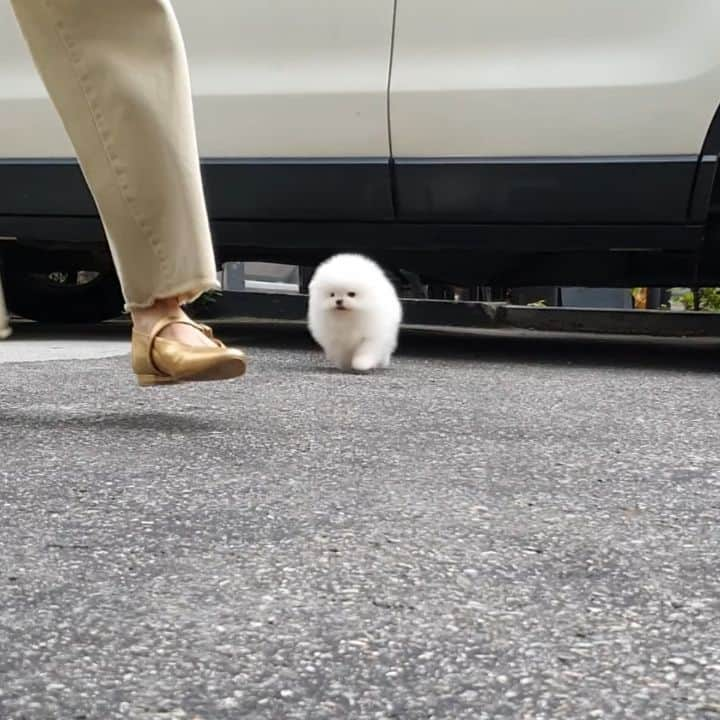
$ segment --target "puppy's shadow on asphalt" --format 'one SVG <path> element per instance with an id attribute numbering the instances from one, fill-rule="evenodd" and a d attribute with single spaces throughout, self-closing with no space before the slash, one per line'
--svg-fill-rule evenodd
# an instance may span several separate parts
<path id="1" fill-rule="evenodd" d="M 315 365 L 299 365 L 288 368 L 291 372 L 299 372 L 312 375 L 327 376 L 360 375 L 357 373 L 352 373 L 340 370 L 340 369 L 329 366 Z"/>
<path id="2" fill-rule="evenodd" d="M 432 359 L 447 362 L 463 362 L 476 361 L 480 367 L 483 363 L 504 363 L 516 365 L 573 366 L 586 368 L 651 369 L 655 371 L 687 371 L 717 374 L 720 370 L 720 339 L 703 341 L 667 338 L 568 335 L 559 333 L 550 335 L 529 333 L 463 334 L 410 331 L 402 337 L 398 357 Z"/>
<path id="3" fill-rule="evenodd" d="M 342 370 L 332 366 L 320 364 L 322 362 L 313 357 L 309 362 L 305 363 L 298 362 L 291 365 L 286 365 L 282 367 L 282 373 L 297 373 L 306 375 L 327 376 L 332 376 L 362 379 L 386 373 L 388 370 L 377 370 L 365 372 L 361 372 Z"/>
<path id="4" fill-rule="evenodd" d="M 402 331 L 396 359 L 400 362 L 404 359 L 435 360 L 446 364 L 475 362 L 480 372 L 486 364 L 505 364 L 535 366 L 566 366 L 664 371 L 686 371 L 717 374 L 720 370 L 720 339 L 697 340 L 680 338 L 652 338 L 640 336 L 606 336 L 557 333 L 548 334 L 530 331 L 476 332 L 406 329 Z M 346 373 L 321 364 L 320 353 L 302 325 L 282 325 L 261 324 L 249 326 L 246 332 L 227 326 L 228 337 L 235 336 L 239 344 L 261 349 L 310 351 L 317 355 L 305 364 L 283 368 L 284 372 L 301 372 L 314 375 L 341 375 Z"/>
<path id="5" fill-rule="evenodd" d="M 173 413 L 160 411 L 116 412 L 102 412 L 94 411 L 85 413 L 79 408 L 70 412 L 38 410 L 34 412 L 30 410 L 6 412 L 0 409 L 0 427 L 58 431 L 62 430 L 85 431 L 107 430 L 119 432 L 158 432 L 168 434 L 202 433 L 217 429 L 218 423 L 198 417 L 189 416 L 185 413 Z"/>

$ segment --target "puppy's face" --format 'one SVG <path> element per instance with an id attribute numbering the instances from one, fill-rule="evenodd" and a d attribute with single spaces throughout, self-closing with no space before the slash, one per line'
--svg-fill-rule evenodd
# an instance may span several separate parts
<path id="1" fill-rule="evenodd" d="M 351 285 L 333 284 L 332 285 L 315 287 L 314 291 L 319 294 L 319 298 L 324 311 L 335 313 L 344 313 L 357 311 L 362 309 L 363 301 L 363 294 L 360 288 L 357 288 Z"/>
<path id="2" fill-rule="evenodd" d="M 310 301 L 314 308 L 341 317 L 363 312 L 372 312 L 376 307 L 384 278 L 378 267 L 369 264 L 367 260 L 349 255 L 338 255 L 319 267 L 315 273 L 309 285 Z"/>

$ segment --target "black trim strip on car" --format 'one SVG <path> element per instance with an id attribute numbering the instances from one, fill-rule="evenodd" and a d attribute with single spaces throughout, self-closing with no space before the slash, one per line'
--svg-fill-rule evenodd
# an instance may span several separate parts
<path id="1" fill-rule="evenodd" d="M 712 186 L 712 162 L 702 163 L 696 180 L 697 159 L 693 156 L 652 156 L 646 157 L 527 158 L 399 158 L 394 160 L 366 158 L 300 159 L 204 159 L 202 166 L 210 217 L 215 220 L 308 221 L 379 221 L 511 224 L 669 224 L 700 220 Z M 71 160 L 0 161 L 0 215 L 75 216 L 96 216 L 96 208 L 76 162 Z"/>
<path id="2" fill-rule="evenodd" d="M 322 219 L 337 220 L 384 220 L 393 218 L 389 160 L 370 158 L 301 160 L 277 158 L 264 159 L 203 159 L 202 168 L 209 213 L 212 218 L 296 220 Z M 87 216 L 98 214 L 95 205 L 76 160 L 26 160 L 0 161 L 0 215 Z"/>
<path id="3" fill-rule="evenodd" d="M 234 160 L 216 159 L 202 161 L 202 168 L 210 216 L 214 219 L 287 220 L 388 220 L 394 217 L 390 176 L 390 164 L 388 159 L 263 159 Z"/>
<path id="4" fill-rule="evenodd" d="M 90 216 L 97 215 L 97 209 L 79 166 L 75 160 L 65 159 L 0 160 L 0 215 L 75 216 Z"/>
<path id="5" fill-rule="evenodd" d="M 393 162 L 395 197 L 398 219 L 435 222 L 452 221 L 507 223 L 680 223 L 688 220 L 688 209 L 697 163 L 696 155 L 675 156 L 544 158 L 397 158 Z"/>
<path id="6" fill-rule="evenodd" d="M 212 225 L 214 241 L 222 259 L 237 259 L 253 255 L 284 253 L 288 257 L 307 251 L 331 252 L 336 250 L 373 252 L 384 250 L 432 252 L 474 251 L 484 253 L 590 252 L 617 251 L 644 252 L 664 251 L 692 251 L 702 246 L 704 226 L 679 224 L 588 224 L 572 225 L 550 224 L 511 224 L 324 221 L 265 221 L 213 220 Z M 106 246 L 102 225 L 98 217 L 38 216 L 0 216 L 0 234 L 21 239 L 16 244 L 44 249 L 98 249 Z"/>

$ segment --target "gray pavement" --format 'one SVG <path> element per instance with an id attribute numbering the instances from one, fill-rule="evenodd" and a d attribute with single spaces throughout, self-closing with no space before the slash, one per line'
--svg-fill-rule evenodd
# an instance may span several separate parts
<path id="1" fill-rule="evenodd" d="M 133 386 L 126 357 L 96 357 L 91 350 L 65 360 L 0 364 L 0 716 L 1 720 L 323 718 L 549 718 L 720 718 L 720 376 L 718 343 L 538 339 L 530 334 L 407 334 L 393 368 L 375 376 L 344 375 L 325 368 L 301 329 L 254 326 L 225 331 L 243 340 L 253 359 L 248 377 L 231 383 L 142 390 Z M 76 335 L 23 326 L 12 341 L 70 343 Z M 123 329 L 105 328 L 102 342 L 121 342 Z"/>

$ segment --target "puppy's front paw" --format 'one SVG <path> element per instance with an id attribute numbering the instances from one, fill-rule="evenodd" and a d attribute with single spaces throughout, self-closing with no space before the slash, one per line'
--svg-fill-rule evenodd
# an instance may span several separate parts
<path id="1" fill-rule="evenodd" d="M 352 361 L 352 369 L 357 372 L 366 372 L 378 367 L 378 361 L 374 356 L 366 354 L 357 354 Z"/>

